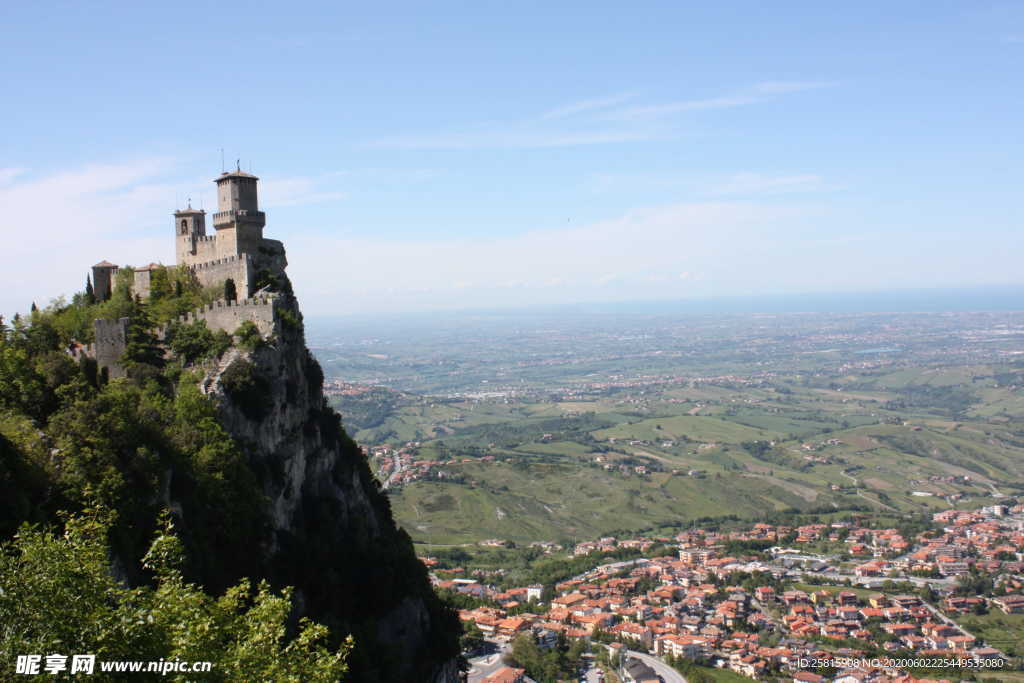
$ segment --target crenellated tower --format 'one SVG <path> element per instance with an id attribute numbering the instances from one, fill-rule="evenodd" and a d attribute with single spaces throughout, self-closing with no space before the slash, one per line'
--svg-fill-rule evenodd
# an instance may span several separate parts
<path id="1" fill-rule="evenodd" d="M 256 255 L 263 241 L 263 230 L 265 223 L 265 214 L 259 210 L 257 189 L 258 177 L 237 169 L 233 172 L 226 172 L 216 179 L 218 202 L 218 210 L 213 217 L 213 224 L 217 232 L 217 258 L 224 258 L 245 253 Z"/>

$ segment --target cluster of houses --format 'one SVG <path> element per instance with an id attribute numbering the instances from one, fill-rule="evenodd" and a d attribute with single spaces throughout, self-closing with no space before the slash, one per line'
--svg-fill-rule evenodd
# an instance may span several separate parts
<path id="1" fill-rule="evenodd" d="M 553 599 L 540 606 L 541 585 L 501 591 L 447 581 L 447 587 L 489 599 L 492 605 L 460 612 L 462 620 L 475 623 L 485 635 L 503 641 L 529 631 L 541 646 L 553 646 L 559 636 L 592 640 L 710 663 L 752 678 L 784 674 L 809 683 L 825 679 L 813 671 L 801 671 L 800 662 L 876 652 L 871 646 L 893 654 L 909 651 L 920 657 L 985 660 L 996 664 L 1006 657 L 965 630 L 949 617 L 994 608 L 1010 614 L 1024 612 L 1019 551 L 1024 549 L 1024 507 L 936 513 L 937 528 L 923 533 L 911 542 L 894 529 L 872 529 L 850 524 L 816 524 L 794 527 L 757 524 L 743 531 L 723 533 L 692 529 L 673 537 L 620 540 L 610 537 L 577 545 L 573 554 L 606 553 L 628 546 L 645 551 L 656 543 L 673 543 L 679 550 L 670 556 L 604 564 L 587 573 L 555 585 Z M 800 590 L 788 582 L 788 559 L 798 552 L 773 548 L 773 558 L 731 557 L 722 550 L 729 541 L 793 541 L 798 544 L 830 541 L 847 545 L 849 555 L 871 555 L 874 559 L 858 564 L 848 578 L 906 576 L 905 572 L 928 568 L 945 577 L 960 573 L 961 565 L 996 576 L 999 595 L 956 595 L 954 581 L 940 580 L 938 600 L 934 606 L 915 594 L 889 594 L 872 590 L 819 585 Z M 868 669 L 840 672 L 831 681 L 912 681 L 904 670 Z M 729 584 L 735 576 L 748 577 L 743 586 Z"/>
<path id="2" fill-rule="evenodd" d="M 387 487 L 391 488 L 425 479 L 443 479 L 452 476 L 444 470 L 454 465 L 483 462 L 494 462 L 494 456 L 485 456 L 478 458 L 458 458 L 447 460 L 420 460 L 414 459 L 421 442 L 407 442 L 404 446 L 393 448 L 386 446 L 373 446 L 368 454 L 376 462 L 378 478 L 386 483 Z"/>

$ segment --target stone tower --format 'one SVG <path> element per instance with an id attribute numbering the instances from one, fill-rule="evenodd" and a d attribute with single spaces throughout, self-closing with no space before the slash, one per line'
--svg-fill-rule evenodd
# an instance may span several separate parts
<path id="1" fill-rule="evenodd" d="M 105 260 L 92 266 L 92 274 L 93 290 L 97 301 L 103 301 L 108 299 L 112 292 L 115 277 L 119 270 L 118 266 Z"/>
<path id="2" fill-rule="evenodd" d="M 215 253 L 214 240 L 206 238 L 205 211 L 192 209 L 190 205 L 187 209 L 176 211 L 174 215 L 175 220 L 176 262 L 183 265 L 210 260 L 216 257 Z"/>
<path id="3" fill-rule="evenodd" d="M 223 258 L 244 254 L 256 255 L 263 240 L 262 230 L 265 224 L 265 214 L 258 209 L 257 185 L 258 177 L 237 169 L 233 172 L 226 172 L 216 179 L 218 200 L 218 210 L 213 217 L 213 224 L 217 231 L 217 258 Z"/>

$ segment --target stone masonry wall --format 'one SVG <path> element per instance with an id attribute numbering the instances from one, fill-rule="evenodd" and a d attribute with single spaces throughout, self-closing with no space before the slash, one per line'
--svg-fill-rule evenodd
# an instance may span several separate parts
<path id="1" fill-rule="evenodd" d="M 241 254 L 194 265 L 189 268 L 195 275 L 199 283 L 203 286 L 221 286 L 229 278 L 234 280 L 239 298 L 246 298 L 252 294 L 251 286 L 255 283 L 254 268 L 251 257 L 247 254 Z"/>
<path id="2" fill-rule="evenodd" d="M 95 341 L 91 348 L 99 369 L 106 367 L 110 379 L 124 377 L 126 373 L 121 363 L 121 359 L 126 347 L 128 323 L 129 318 L 123 317 L 115 320 L 109 319 L 95 319 L 94 324 Z"/>
<path id="3" fill-rule="evenodd" d="M 222 330 L 230 334 L 235 332 L 244 321 L 252 321 L 257 327 L 262 335 L 266 336 L 277 333 L 276 323 L 277 319 L 276 310 L 281 300 L 276 296 L 266 296 L 234 302 L 218 301 L 178 318 L 177 323 L 190 323 L 203 319 L 211 331 Z M 156 329 L 157 337 L 164 338 L 166 331 L 166 326 Z"/>

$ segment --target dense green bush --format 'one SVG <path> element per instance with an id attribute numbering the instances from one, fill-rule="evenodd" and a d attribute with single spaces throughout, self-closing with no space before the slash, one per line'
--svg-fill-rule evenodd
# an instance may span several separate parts
<path id="1" fill-rule="evenodd" d="M 204 320 L 197 320 L 189 323 L 172 322 L 167 329 L 165 341 L 177 357 L 186 365 L 191 364 L 198 360 L 220 357 L 232 344 L 231 336 L 221 329 L 215 333 L 209 330 Z"/>
<path id="2" fill-rule="evenodd" d="M 208 681 L 264 680 L 283 681 L 338 681 L 346 674 L 351 638 L 332 651 L 326 645 L 328 629 L 304 619 L 299 622 L 296 638 L 286 639 L 293 592 L 288 587 L 275 594 L 264 581 L 254 590 L 246 579 L 231 587 L 217 599 L 185 580 L 182 571 L 184 548 L 166 514 L 143 562 L 154 578 L 154 586 L 128 588 L 117 581 L 107 553 L 106 537 L 111 515 L 101 509 L 87 509 L 83 514 L 67 518 L 64 535 L 26 527 L 10 542 L 0 546 L 0 610 L 6 623 L 0 633 L 0 653 L 10 654 L 91 653 L 99 662 L 112 660 L 212 662 L 212 670 L 201 677 Z M 92 681 L 117 681 L 122 674 L 102 673 L 97 665 Z M 194 675 L 171 673 L 166 680 L 195 680 Z"/>
<path id="3" fill-rule="evenodd" d="M 254 351 L 264 346 L 265 342 L 258 328 L 254 322 L 250 320 L 246 320 L 235 330 L 234 335 L 238 341 L 238 345 L 245 350 Z"/>

